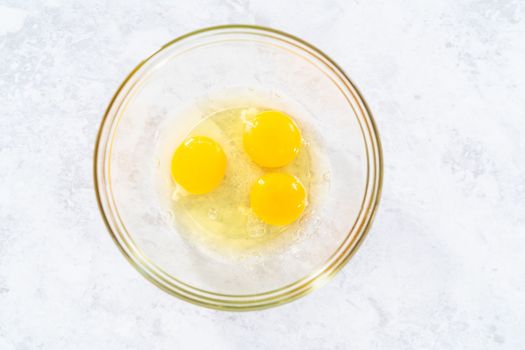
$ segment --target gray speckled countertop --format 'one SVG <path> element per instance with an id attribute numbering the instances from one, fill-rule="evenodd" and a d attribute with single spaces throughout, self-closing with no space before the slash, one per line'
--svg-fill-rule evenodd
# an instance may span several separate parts
<path id="1" fill-rule="evenodd" d="M 245 0 L 169 1 L 4 1 L 0 5 L 0 349 L 382 349 L 522 349 L 525 336 L 525 2 L 517 0 L 503 1 L 266 1 Z M 92 153 L 97 127 L 109 99 L 125 75 L 144 57 L 172 38 L 204 26 L 244 22 L 279 28 L 312 42 L 333 57 L 360 87 L 376 118 L 384 146 L 385 174 L 383 198 L 374 226 L 360 251 L 331 283 L 307 297 L 281 307 L 260 312 L 230 313 L 203 309 L 171 297 L 150 284 L 127 263 L 106 232 L 96 207 L 92 178 Z"/>

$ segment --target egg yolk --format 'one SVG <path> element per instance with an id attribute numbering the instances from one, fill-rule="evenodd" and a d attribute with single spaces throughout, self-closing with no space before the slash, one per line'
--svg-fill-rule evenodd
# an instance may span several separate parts
<path id="1" fill-rule="evenodd" d="M 250 204 L 253 211 L 262 221 L 272 225 L 287 225 L 295 221 L 301 215 L 305 208 L 306 204 L 306 193 L 304 188 L 300 181 L 295 177 L 291 175 L 283 173 L 268 173 L 259 178 L 252 187 L 250 193 Z"/>
<path id="2" fill-rule="evenodd" d="M 193 194 L 202 194 L 210 192 L 220 184 L 225 174 L 226 166 L 226 157 L 221 146 L 215 141 L 210 138 L 203 136 L 195 136 L 187 139 L 177 148 L 172 158 L 171 169 L 172 176 L 175 181 L 186 190 Z"/>
<path id="3" fill-rule="evenodd" d="M 243 139 L 244 149 L 253 161 L 257 164 L 262 167 L 272 168 L 281 167 L 291 162 L 298 154 L 301 142 L 301 134 L 299 129 L 293 120 L 289 116 L 282 112 L 276 111 L 266 111 L 257 115 L 254 120 L 246 123 Z"/>

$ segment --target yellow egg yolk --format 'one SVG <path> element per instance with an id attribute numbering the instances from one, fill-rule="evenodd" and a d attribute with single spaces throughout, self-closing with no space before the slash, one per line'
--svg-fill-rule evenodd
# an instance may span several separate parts
<path id="1" fill-rule="evenodd" d="M 272 225 L 287 225 L 295 221 L 301 215 L 305 208 L 306 204 L 306 193 L 304 187 L 298 179 L 291 175 L 283 173 L 268 173 L 259 178 L 252 187 L 250 193 L 250 203 L 252 211 L 263 221 Z"/>
<path id="2" fill-rule="evenodd" d="M 276 111 L 266 111 L 257 115 L 254 119 L 246 123 L 244 132 L 243 141 L 244 149 L 253 161 L 261 167 L 272 168 L 281 167 L 291 162 L 298 154 L 301 143 L 301 134 L 299 129 L 293 120 L 289 116 L 282 112 Z"/>
<path id="3" fill-rule="evenodd" d="M 172 176 L 175 181 L 186 190 L 193 194 L 202 194 L 210 192 L 220 184 L 225 174 L 226 166 L 226 157 L 221 146 L 215 141 L 210 138 L 203 136 L 193 136 L 184 141 L 176 150 L 172 158 L 171 169 Z"/>

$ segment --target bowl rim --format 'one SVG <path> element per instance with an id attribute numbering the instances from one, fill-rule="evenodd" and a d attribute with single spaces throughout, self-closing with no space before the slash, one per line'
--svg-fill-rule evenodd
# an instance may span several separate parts
<path id="1" fill-rule="evenodd" d="M 187 302 L 213 309 L 235 311 L 247 311 L 263 309 L 273 307 L 287 303 L 306 295 L 322 286 L 334 277 L 337 272 L 346 264 L 359 248 L 367 235 L 377 211 L 382 190 L 383 176 L 383 152 L 376 124 L 369 107 L 361 93 L 342 68 L 338 65 L 325 53 L 311 44 L 295 36 L 279 30 L 259 25 L 235 24 L 229 24 L 202 28 L 179 36 L 165 44 L 133 68 L 121 83 L 113 95 L 102 117 L 96 138 L 93 157 L 93 166 L 94 188 L 98 207 L 105 225 L 111 237 L 121 252 L 131 265 L 147 279 L 160 289 Z M 225 30 L 248 30 L 281 36 L 312 51 L 310 53 L 300 46 L 296 46 L 310 55 L 317 54 L 315 58 L 325 60 L 324 64 L 340 77 L 345 86 L 362 106 L 372 146 L 373 154 L 369 155 L 367 147 L 367 164 L 372 157 L 375 165 L 371 196 L 368 205 L 358 217 L 365 216 L 357 234 L 356 242 L 343 251 L 335 261 L 330 264 L 331 257 L 324 263 L 321 269 L 314 271 L 290 284 L 277 289 L 257 294 L 231 295 L 221 294 L 203 290 L 192 286 L 181 281 L 177 281 L 178 285 L 171 283 L 162 276 L 162 270 L 156 271 L 148 265 L 152 264 L 146 256 L 132 249 L 124 242 L 120 232 L 113 229 L 108 216 L 104 208 L 98 173 L 99 169 L 98 165 L 103 131 L 110 118 L 109 114 L 119 95 L 131 78 L 148 62 L 168 47 L 185 39 L 205 33 Z M 355 231 L 351 228 L 344 241 Z M 360 122 L 362 133 L 364 133 L 363 127 Z M 304 280 L 308 281 L 301 285 Z"/>

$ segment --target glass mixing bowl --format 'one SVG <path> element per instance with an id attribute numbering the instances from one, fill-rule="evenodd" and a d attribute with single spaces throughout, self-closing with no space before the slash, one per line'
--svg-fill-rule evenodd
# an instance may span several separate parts
<path id="1" fill-rule="evenodd" d="M 349 78 L 327 55 L 301 39 L 273 29 L 244 25 L 229 25 L 202 29 L 175 39 L 138 65 L 123 82 L 112 99 L 102 121 L 96 143 L 94 162 L 95 188 L 102 216 L 112 237 L 124 255 L 135 268 L 158 287 L 175 296 L 198 305 L 224 310 L 252 310 L 276 306 L 296 299 L 325 283 L 344 265 L 358 248 L 370 227 L 380 197 L 382 178 L 382 158 L 379 137 L 370 112 L 363 98 Z M 268 91 L 268 107 L 279 106 L 281 96 L 294 103 L 306 113 L 293 116 L 300 125 L 308 125 L 316 137 L 321 155 L 325 161 L 318 171 L 319 179 L 326 182 L 322 195 L 312 201 L 316 206 L 292 240 L 276 249 L 244 258 L 213 255 L 188 242 L 173 223 L 174 216 L 161 205 L 154 174 L 158 166 L 155 148 L 166 120 L 170 120 L 178 132 L 186 133 L 192 121 L 185 119 L 183 110 L 196 101 L 207 101 L 206 106 L 228 107 L 226 102 L 212 101 L 221 91 Z"/>

